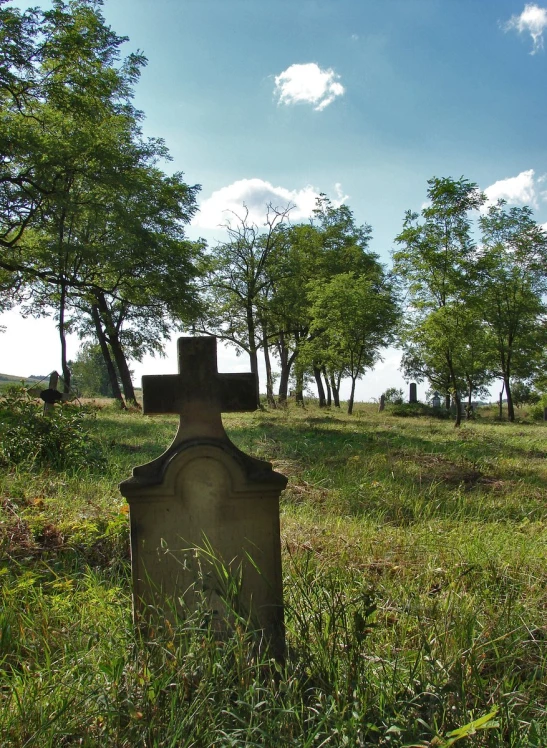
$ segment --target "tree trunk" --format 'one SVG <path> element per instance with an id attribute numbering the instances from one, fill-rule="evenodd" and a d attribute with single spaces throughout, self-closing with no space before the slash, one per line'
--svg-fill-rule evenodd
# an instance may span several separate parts
<path id="1" fill-rule="evenodd" d="M 339 382 L 336 382 L 335 378 L 332 373 L 330 376 L 330 382 L 333 398 L 335 408 L 340 408 L 339 389 Z"/>
<path id="2" fill-rule="evenodd" d="M 103 330 L 97 305 L 93 304 L 91 309 L 93 322 L 94 322 L 96 334 L 107 370 L 110 384 L 114 398 L 118 401 L 121 409 L 127 409 L 120 389 L 117 375 Z"/>
<path id="3" fill-rule="evenodd" d="M 280 405 L 286 405 L 288 394 L 288 386 L 290 370 L 289 362 L 289 352 L 286 346 L 283 334 L 281 332 L 279 339 L 278 350 L 280 362 L 280 369 L 281 367 L 278 394 L 278 401 Z"/>
<path id="4" fill-rule="evenodd" d="M 461 426 L 461 403 L 457 385 L 457 382 L 450 354 L 447 354 L 447 362 L 453 388 L 453 395 L 456 406 L 456 420 L 454 425 L 456 428 Z"/>
<path id="5" fill-rule="evenodd" d="M 129 402 L 135 406 L 140 407 L 137 401 L 129 369 L 125 355 L 119 339 L 119 335 L 114 324 L 104 295 L 101 293 L 97 299 L 100 312 L 108 338 L 108 342 L 112 351 L 120 377 L 126 402 Z"/>
<path id="6" fill-rule="evenodd" d="M 270 407 L 276 408 L 276 403 L 273 390 L 273 383 L 271 363 L 266 328 L 265 323 L 262 323 L 262 344 L 263 348 L 266 373 L 266 386 L 267 402 Z"/>
<path id="7" fill-rule="evenodd" d="M 507 407 L 508 417 L 510 422 L 515 422 L 515 414 L 514 407 L 510 385 L 510 381 L 508 376 L 504 376 L 504 384 L 506 393 L 507 403 Z"/>
<path id="8" fill-rule="evenodd" d="M 318 393 L 319 403 L 319 407 L 322 408 L 326 406 L 326 402 L 325 393 L 322 380 L 321 371 L 317 366 L 313 366 L 313 371 L 316 382 Z"/>
<path id="9" fill-rule="evenodd" d="M 299 371 L 296 375 L 296 385 L 295 398 L 298 405 L 304 406 L 304 398 L 303 394 L 304 384 L 304 377 L 303 372 Z"/>
<path id="10" fill-rule="evenodd" d="M 120 376 L 124 393 L 125 399 L 136 407 L 140 407 L 136 397 L 131 377 L 131 373 L 128 366 L 126 358 L 117 333 L 111 337 L 109 334 L 109 341 Z"/>
<path id="11" fill-rule="evenodd" d="M 280 374 L 278 397 L 278 403 L 281 405 L 286 405 L 288 394 L 288 387 L 291 369 L 296 357 L 296 350 L 291 353 L 285 343 L 285 339 L 282 332 L 279 337 L 278 348 L 281 369 Z"/>
<path id="12" fill-rule="evenodd" d="M 251 373 L 254 374 L 256 380 L 257 396 L 257 408 L 260 408 L 260 386 L 258 368 L 258 357 L 257 352 L 255 322 L 252 305 L 249 305 L 246 310 L 250 362 Z"/>
<path id="13" fill-rule="evenodd" d="M 63 383 L 63 393 L 69 393 L 70 391 L 71 374 L 67 360 L 65 322 L 66 294 L 66 286 L 64 280 L 61 283 L 61 291 L 59 305 L 59 331 L 61 347 L 61 356 Z"/>
<path id="14" fill-rule="evenodd" d="M 354 397 L 356 382 L 356 377 L 351 377 L 352 382 L 351 387 L 350 397 L 348 401 L 348 409 L 347 411 L 348 415 L 352 415 L 354 402 Z"/>
<path id="15" fill-rule="evenodd" d="M 326 399 L 327 405 L 327 407 L 331 407 L 332 403 L 332 396 L 331 389 L 328 376 L 325 367 L 322 367 L 322 371 L 325 382 L 325 384 L 327 395 Z"/>
<path id="16" fill-rule="evenodd" d="M 451 396 L 449 392 L 448 391 L 445 395 L 445 408 L 446 410 L 450 410 L 451 400 Z"/>
<path id="17" fill-rule="evenodd" d="M 473 387 L 472 382 L 468 379 L 468 397 L 466 411 L 466 420 L 470 420 L 472 417 L 472 397 Z"/>

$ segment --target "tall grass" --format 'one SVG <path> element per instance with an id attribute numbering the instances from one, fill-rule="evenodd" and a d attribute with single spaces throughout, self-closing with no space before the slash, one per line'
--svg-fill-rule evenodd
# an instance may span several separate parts
<path id="1" fill-rule="evenodd" d="M 12 746 L 370 746 L 448 745 L 536 747 L 547 745 L 547 554 L 545 466 L 547 428 L 533 424 L 507 425 L 484 419 L 455 432 L 448 422 L 396 418 L 361 407 L 353 418 L 314 409 L 227 416 L 225 420 L 231 438 L 244 450 L 270 460 L 291 479 L 282 501 L 282 533 L 287 641 L 286 662 L 277 664 L 244 625 L 234 624 L 230 634 L 220 641 L 200 609 L 169 628 L 141 637 L 131 623 L 127 513 L 116 487 L 133 465 L 154 458 L 167 446 L 177 427 L 173 418 L 149 419 L 104 408 L 92 428 L 103 443 L 107 464 L 72 472 L 20 466 L 5 470 L 1 480 L 0 744 Z"/>

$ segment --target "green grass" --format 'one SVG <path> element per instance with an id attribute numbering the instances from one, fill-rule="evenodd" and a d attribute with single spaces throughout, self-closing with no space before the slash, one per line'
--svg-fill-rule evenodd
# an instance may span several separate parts
<path id="1" fill-rule="evenodd" d="M 454 733 L 462 746 L 547 746 L 547 426 L 499 423 L 488 415 L 457 430 L 449 422 L 379 415 L 373 406 L 358 406 L 355 416 L 312 408 L 225 416 L 226 431 L 241 449 L 270 461 L 290 479 L 282 498 L 282 535 L 288 654 L 285 666 L 273 663 L 241 625 L 226 640 L 218 641 L 197 610 L 173 632 L 156 632 L 144 641 L 132 630 L 127 513 L 116 483 L 130 475 L 131 467 L 153 459 L 168 445 L 176 430 L 175 418 L 152 418 L 105 407 L 87 427 L 102 440 L 107 464 L 90 470 L 58 472 L 30 467 L 4 468 L 0 484 L 1 604 L 0 625 L 0 743 L 12 746 L 410 746 L 449 746 L 450 732 L 498 711 L 469 737 Z"/>

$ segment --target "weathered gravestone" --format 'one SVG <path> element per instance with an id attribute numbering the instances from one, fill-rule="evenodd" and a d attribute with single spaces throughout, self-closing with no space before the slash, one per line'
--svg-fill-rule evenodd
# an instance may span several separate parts
<path id="1" fill-rule="evenodd" d="M 410 383 L 409 392 L 409 403 L 416 403 L 418 402 L 417 395 L 417 384 L 415 383 Z"/>
<path id="2" fill-rule="evenodd" d="M 284 645 L 282 578 L 279 521 L 279 496 L 288 480 L 273 470 L 271 464 L 243 454 L 229 439 L 222 425 L 221 413 L 256 410 L 257 399 L 256 377 L 251 374 L 221 374 L 217 372 L 216 338 L 207 337 L 178 339 L 179 375 L 143 376 L 143 414 L 179 413 L 180 425 L 173 443 L 160 457 L 150 463 L 134 468 L 132 477 L 119 485 L 130 506 L 131 548 L 134 617 L 137 624 L 165 619 L 171 622 L 205 603 L 216 628 L 221 632 L 229 623 L 231 614 L 226 604 L 225 587 L 228 576 L 238 587 L 237 599 L 230 601 L 255 629 L 263 631 L 275 656 L 282 656 Z"/>
<path id="3" fill-rule="evenodd" d="M 385 394 L 382 394 L 380 398 L 379 408 L 379 412 L 383 412 L 385 409 Z"/>

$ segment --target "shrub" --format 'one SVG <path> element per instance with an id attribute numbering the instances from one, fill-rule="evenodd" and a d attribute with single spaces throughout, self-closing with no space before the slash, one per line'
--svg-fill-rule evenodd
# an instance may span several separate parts
<path id="1" fill-rule="evenodd" d="M 6 466 L 25 464 L 38 467 L 47 467 L 57 470 L 75 471 L 104 464 L 105 460 L 102 448 L 98 440 L 89 433 L 88 424 L 94 417 L 93 412 L 84 407 L 67 404 L 56 406 L 54 410 L 45 417 L 42 412 L 42 406 L 31 399 L 25 389 L 19 386 L 13 386 L 8 388 L 0 399 L 0 462 Z"/>
<path id="2" fill-rule="evenodd" d="M 403 390 L 392 387 L 384 391 L 385 403 L 388 404 L 399 405 L 403 404 Z"/>
<path id="3" fill-rule="evenodd" d="M 544 410 L 547 406 L 547 393 L 541 395 L 536 403 L 529 408 L 528 414 L 533 420 L 542 421 L 544 417 Z"/>
<path id="4" fill-rule="evenodd" d="M 429 405 L 421 403 L 400 403 L 402 404 L 388 405 L 387 412 L 391 415 L 399 417 L 418 417 L 427 416 L 442 419 L 450 418 L 450 412 L 443 408 L 429 406 Z"/>

